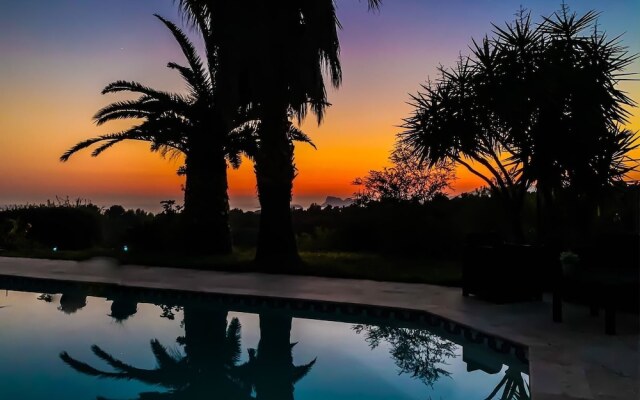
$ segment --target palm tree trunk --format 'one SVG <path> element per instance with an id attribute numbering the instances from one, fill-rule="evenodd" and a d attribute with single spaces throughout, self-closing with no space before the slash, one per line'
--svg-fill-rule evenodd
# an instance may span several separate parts
<path id="1" fill-rule="evenodd" d="M 232 252 L 232 244 L 229 220 L 229 204 L 227 174 L 227 165 L 222 151 L 212 151 L 210 146 L 199 144 L 193 146 L 186 158 L 186 178 L 184 200 L 184 242 L 187 251 L 197 254 L 227 254 Z"/>
<path id="2" fill-rule="evenodd" d="M 300 260 L 292 224 L 291 203 L 293 183 L 295 177 L 294 154 L 294 147 L 287 135 L 288 126 L 287 105 L 280 107 L 270 107 L 263 115 L 260 133 L 260 144 L 255 162 L 255 169 L 257 180 L 258 192 L 261 208 L 259 233 L 256 257 L 256 261 L 265 266 L 290 266 L 299 264 Z"/>
<path id="3" fill-rule="evenodd" d="M 204 305 L 186 305 L 183 310 L 185 335 L 185 352 L 190 362 L 197 366 L 201 366 L 206 369 L 211 369 L 214 364 L 219 364 L 217 367 L 222 370 L 224 363 L 224 355 L 227 321 L 227 312 L 223 310 L 213 310 L 208 308 Z"/>
<path id="4" fill-rule="evenodd" d="M 258 345 L 257 358 L 258 375 L 256 381 L 256 399 L 261 400 L 293 400 L 294 385 L 293 374 L 294 369 L 290 336 L 292 321 L 291 316 L 271 315 L 266 314 L 260 314 L 260 340 Z"/>

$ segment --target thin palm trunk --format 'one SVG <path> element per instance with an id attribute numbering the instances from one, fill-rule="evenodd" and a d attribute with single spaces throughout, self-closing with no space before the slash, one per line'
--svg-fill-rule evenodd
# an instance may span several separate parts
<path id="1" fill-rule="evenodd" d="M 291 203 L 293 183 L 295 177 L 294 154 L 294 148 L 287 134 L 289 123 L 287 113 L 288 106 L 279 107 L 269 107 L 264 114 L 260 131 L 260 144 L 255 162 L 255 170 L 257 179 L 258 193 L 261 207 L 260 222 L 260 228 L 257 247 L 256 261 L 265 266 L 276 267 L 296 265 L 300 262 L 297 246 L 292 224 Z"/>

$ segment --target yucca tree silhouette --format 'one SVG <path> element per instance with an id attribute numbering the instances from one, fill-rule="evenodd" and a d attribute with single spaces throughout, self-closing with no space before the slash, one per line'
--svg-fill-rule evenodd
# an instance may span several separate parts
<path id="1" fill-rule="evenodd" d="M 294 148 L 286 133 L 292 117 L 301 121 L 310 110 L 322 121 L 328 103 L 324 77 L 326 71 L 332 85 L 338 88 L 342 77 L 339 55 L 339 42 L 337 33 L 340 26 L 333 0 L 264 2 L 232 2 L 221 0 L 176 0 L 188 19 L 206 35 L 207 48 L 216 49 L 219 58 L 218 71 L 221 84 L 218 98 L 229 105 L 222 109 L 231 110 L 250 103 L 255 109 L 263 124 L 258 132 L 261 144 L 254 160 L 261 208 L 260 227 L 256 260 L 266 265 L 281 264 L 296 264 L 300 262 L 292 226 L 290 205 L 296 169 L 294 163 Z M 380 0 L 368 0 L 369 6 L 373 8 L 379 6 Z"/>
<path id="2" fill-rule="evenodd" d="M 177 339 L 179 343 L 184 345 L 184 355 L 167 349 L 157 339 L 151 340 L 151 347 L 156 363 L 156 369 L 143 369 L 135 367 L 115 358 L 97 345 L 92 346 L 92 350 L 95 355 L 112 367 L 114 371 L 106 371 L 95 368 L 88 364 L 74 359 L 67 352 L 60 353 L 60 358 L 73 369 L 82 374 L 103 378 L 137 381 L 166 388 L 167 392 L 157 392 L 139 393 L 138 400 L 167 399 L 206 399 L 214 397 L 229 399 L 251 399 L 250 393 L 239 379 L 239 361 L 241 349 L 241 325 L 236 317 L 227 324 L 227 312 L 213 310 L 197 306 L 184 306 L 185 336 Z"/>
<path id="3" fill-rule="evenodd" d="M 295 384 L 307 375 L 315 364 L 316 359 L 306 364 L 294 366 L 292 351 L 296 344 L 291 342 L 290 336 L 292 321 L 291 316 L 275 315 L 265 313 L 260 315 L 260 340 L 257 349 L 249 349 L 249 360 L 241 366 L 240 377 L 247 387 L 255 391 L 257 400 L 293 400 Z"/>
<path id="4" fill-rule="evenodd" d="M 532 20 L 529 12 L 521 9 L 515 21 L 504 26 L 494 25 L 494 36 L 472 44 L 472 56 L 461 59 L 453 69 L 442 68 L 440 79 L 422 86 L 422 91 L 413 97 L 414 113 L 404 121 L 404 132 L 399 134 L 400 144 L 409 146 L 429 167 L 442 162 L 455 162 L 482 179 L 495 195 L 505 201 L 507 210 L 511 211 L 516 236 L 522 236 L 519 223 L 524 195 L 533 184 L 537 188 L 538 210 L 546 210 L 539 217 L 539 232 L 543 238 L 554 230 L 553 202 L 558 192 L 567 188 L 584 198 L 597 199 L 615 182 L 622 180 L 637 167 L 637 161 L 629 154 L 638 146 L 636 133 L 622 128 L 628 120 L 628 108 L 635 103 L 617 86 L 626 76 L 625 69 L 637 56 L 628 54 L 617 38 L 610 39 L 597 28 L 597 13 L 592 11 L 579 16 L 563 5 L 562 9 L 536 24 Z"/>
<path id="5" fill-rule="evenodd" d="M 547 102 L 541 109 L 539 129 L 533 131 L 534 145 L 531 160 L 531 171 L 541 190 L 546 209 L 544 222 L 548 233 L 556 230 L 557 215 L 554 205 L 558 193 L 562 187 L 567 187 L 581 215 L 577 219 L 583 223 L 579 230 L 585 233 L 591 232 L 591 224 L 603 199 L 613 184 L 626 178 L 629 172 L 636 169 L 638 162 L 629 153 L 638 147 L 638 134 L 623 127 L 629 122 L 630 108 L 636 104 L 617 84 L 631 75 L 624 70 L 638 57 L 628 53 L 628 49 L 620 43 L 620 36 L 611 38 L 597 26 L 599 13 L 592 11 L 579 15 L 570 11 L 567 5 L 563 4 L 561 10 L 545 18 L 540 27 L 547 40 L 540 72 L 543 91 L 540 97 Z M 551 168 L 556 165 L 560 165 L 561 173 L 557 175 Z"/>

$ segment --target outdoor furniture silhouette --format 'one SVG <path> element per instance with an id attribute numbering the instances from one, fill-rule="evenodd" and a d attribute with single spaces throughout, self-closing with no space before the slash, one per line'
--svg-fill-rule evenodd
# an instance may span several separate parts
<path id="1" fill-rule="evenodd" d="M 600 235 L 578 252 L 580 259 L 579 269 L 574 274 L 564 274 L 558 269 L 553 290 L 553 321 L 562 323 L 562 300 L 572 300 L 588 304 L 592 316 L 598 316 L 600 307 L 604 309 L 605 319 L 605 333 L 612 335 L 616 333 L 616 311 L 621 310 L 638 312 L 638 307 L 640 272 L 640 235 Z"/>
<path id="2" fill-rule="evenodd" d="M 465 297 L 473 294 L 498 303 L 533 300 L 540 300 L 542 296 L 544 270 L 549 266 L 549 259 L 547 253 L 543 248 L 534 246 L 502 243 L 495 241 L 491 244 L 481 241 L 476 241 L 470 238 L 466 247 L 463 262 L 463 293 Z M 518 284 L 505 284 L 507 278 L 515 274 L 527 278 L 518 281 Z"/>

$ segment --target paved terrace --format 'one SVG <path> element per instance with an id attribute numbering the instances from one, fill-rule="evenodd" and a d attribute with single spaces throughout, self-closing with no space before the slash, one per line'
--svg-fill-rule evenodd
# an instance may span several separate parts
<path id="1" fill-rule="evenodd" d="M 135 288 L 162 289 L 261 296 L 374 305 L 426 311 L 490 334 L 506 338 L 529 347 L 532 400 L 568 400 L 572 399 L 621 400 L 640 399 L 638 317 L 630 315 L 618 314 L 618 336 L 604 336 L 603 312 L 599 317 L 590 317 L 588 307 L 564 306 L 564 323 L 556 324 L 551 321 L 551 307 L 549 301 L 500 305 L 491 304 L 472 298 L 464 298 L 459 289 L 420 284 L 412 284 L 255 273 L 229 273 L 128 265 L 116 266 L 105 260 L 93 260 L 85 262 L 42 260 L 0 257 L 0 276 L 14 276 L 65 281 L 112 284 Z M 519 280 L 528 277 L 513 277 L 516 286 Z"/>

